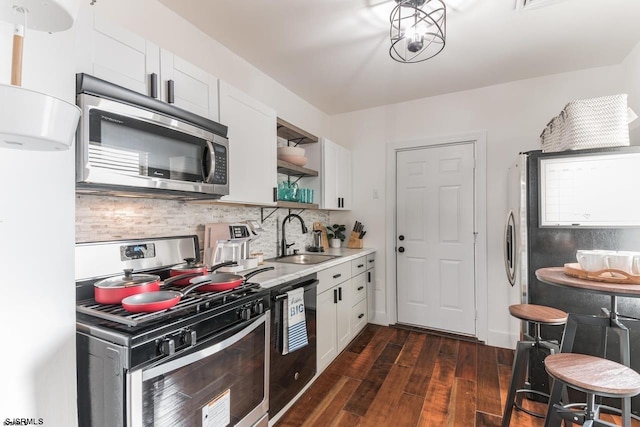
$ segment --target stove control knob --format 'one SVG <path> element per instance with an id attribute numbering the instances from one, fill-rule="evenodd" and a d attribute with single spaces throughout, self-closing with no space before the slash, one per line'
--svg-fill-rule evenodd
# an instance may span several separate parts
<path id="1" fill-rule="evenodd" d="M 259 301 L 254 304 L 254 313 L 260 315 L 258 314 L 262 314 L 264 311 L 264 304 L 262 300 Z"/>
<path id="2" fill-rule="evenodd" d="M 249 320 L 251 317 L 251 307 L 245 306 L 240 309 L 240 318 L 243 320 Z"/>
<path id="3" fill-rule="evenodd" d="M 164 338 L 160 343 L 159 347 L 160 353 L 167 356 L 172 355 L 175 353 L 175 343 L 174 339 L 170 338 Z"/>
<path id="4" fill-rule="evenodd" d="M 196 331 L 191 330 L 187 330 L 183 332 L 182 337 L 182 341 L 183 343 L 192 347 L 196 345 L 197 342 L 197 338 Z"/>

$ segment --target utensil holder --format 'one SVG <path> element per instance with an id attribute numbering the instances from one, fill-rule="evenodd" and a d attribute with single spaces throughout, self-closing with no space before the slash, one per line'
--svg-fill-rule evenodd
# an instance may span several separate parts
<path id="1" fill-rule="evenodd" d="M 362 249 L 363 247 L 363 239 L 360 238 L 358 232 L 352 231 L 349 238 L 347 245 L 348 248 L 358 249 Z"/>

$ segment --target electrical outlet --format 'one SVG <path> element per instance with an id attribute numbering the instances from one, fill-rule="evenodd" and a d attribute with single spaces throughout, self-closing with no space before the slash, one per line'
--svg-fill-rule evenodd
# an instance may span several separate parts
<path id="1" fill-rule="evenodd" d="M 372 194 L 373 199 L 379 199 L 379 194 L 378 189 L 373 189 Z"/>

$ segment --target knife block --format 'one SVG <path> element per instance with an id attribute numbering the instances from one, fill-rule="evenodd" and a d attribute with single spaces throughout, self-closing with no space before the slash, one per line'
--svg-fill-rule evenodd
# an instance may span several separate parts
<path id="1" fill-rule="evenodd" d="M 359 239 L 359 232 L 351 231 L 349 239 L 347 245 L 348 248 L 358 249 L 362 249 L 363 247 L 363 239 Z"/>

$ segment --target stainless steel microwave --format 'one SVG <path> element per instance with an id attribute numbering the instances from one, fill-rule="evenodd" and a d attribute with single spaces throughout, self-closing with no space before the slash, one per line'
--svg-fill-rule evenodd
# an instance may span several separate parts
<path id="1" fill-rule="evenodd" d="M 218 198 L 229 193 L 229 145 L 226 126 L 150 97 L 137 93 L 86 74 L 79 73 L 76 77 L 76 100 L 83 113 L 77 133 L 76 154 L 76 186 L 79 193 L 96 193 L 116 195 L 144 195 L 154 197 L 187 199 Z"/>

